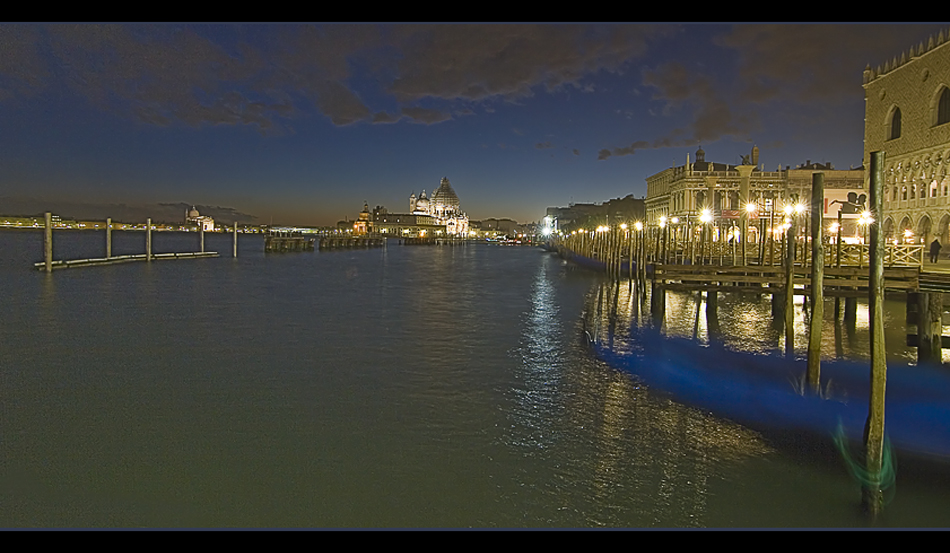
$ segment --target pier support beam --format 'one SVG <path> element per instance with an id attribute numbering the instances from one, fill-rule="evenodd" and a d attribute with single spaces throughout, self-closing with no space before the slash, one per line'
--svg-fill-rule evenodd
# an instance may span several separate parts
<path id="1" fill-rule="evenodd" d="M 112 225 L 111 218 L 106 218 L 106 258 L 112 257 Z"/>
<path id="2" fill-rule="evenodd" d="M 148 218 L 146 224 L 146 258 L 149 263 L 152 259 L 152 229 L 151 220 L 152 219 Z"/>
<path id="3" fill-rule="evenodd" d="M 50 274 L 52 270 L 52 216 L 51 212 L 46 212 L 45 215 L 44 242 L 44 251 L 45 271 Z"/>

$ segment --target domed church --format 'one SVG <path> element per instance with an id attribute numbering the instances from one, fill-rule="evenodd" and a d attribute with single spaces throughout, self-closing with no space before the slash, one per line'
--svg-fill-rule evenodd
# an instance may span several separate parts
<path id="1" fill-rule="evenodd" d="M 417 215 L 427 215 L 435 218 L 439 225 L 445 225 L 447 234 L 467 234 L 469 227 L 469 217 L 461 211 L 459 199 L 446 177 L 442 178 L 439 188 L 428 198 L 424 189 L 418 199 L 413 192 L 409 199 L 410 213 Z"/>

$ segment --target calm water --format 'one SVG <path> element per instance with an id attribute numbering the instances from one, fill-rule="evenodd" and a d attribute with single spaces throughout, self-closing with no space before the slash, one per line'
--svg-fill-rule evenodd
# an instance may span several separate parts
<path id="1" fill-rule="evenodd" d="M 39 273 L 30 266 L 42 258 L 42 233 L 0 231 L 0 380 L 3 396 L 0 423 L 0 527 L 862 527 L 858 488 L 833 450 L 779 447 L 753 431 L 673 401 L 592 357 L 584 336 L 584 318 L 596 314 L 602 279 L 535 248 L 474 245 L 459 247 L 393 246 L 383 249 L 267 255 L 259 236 L 241 236 L 239 257 L 232 260 L 230 236 L 206 235 L 207 249 L 223 253 L 218 259 L 162 261 Z M 938 527 L 950 526 L 950 470 L 902 470 L 882 525 Z M 729 347 L 756 352 L 777 349 L 782 341 L 768 330 L 768 306 L 722 298 L 721 324 Z M 57 232 L 55 258 L 103 256 L 104 233 Z M 696 324 L 692 297 L 670 295 L 667 332 L 705 339 L 705 321 Z M 866 356 L 865 309 L 859 307 L 859 328 L 853 336 L 828 334 L 829 353 Z M 197 234 L 156 233 L 155 252 L 197 250 Z M 144 252 L 144 233 L 114 233 L 114 254 Z M 888 343 L 903 340 L 903 305 L 891 306 Z"/>

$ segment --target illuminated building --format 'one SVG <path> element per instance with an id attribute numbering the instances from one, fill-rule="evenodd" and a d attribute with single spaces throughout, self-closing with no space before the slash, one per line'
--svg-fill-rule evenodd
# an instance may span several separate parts
<path id="1" fill-rule="evenodd" d="M 936 237 L 945 245 L 950 241 L 950 179 L 947 174 L 950 163 L 950 49 L 950 32 L 941 32 L 875 68 L 865 67 L 863 78 L 866 105 L 864 147 L 864 165 L 869 167 L 871 151 L 884 151 L 883 233 L 890 240 L 905 240 L 928 244 Z"/>
<path id="2" fill-rule="evenodd" d="M 417 200 L 413 192 L 409 199 L 409 209 L 411 214 L 431 217 L 435 219 L 437 225 L 444 226 L 448 235 L 460 234 L 467 234 L 469 229 L 469 217 L 461 211 L 459 199 L 446 177 L 442 178 L 439 188 L 433 193 L 431 198 L 427 198 L 424 189 Z"/>
<path id="3" fill-rule="evenodd" d="M 214 231 L 214 218 L 207 216 L 201 216 L 196 208 L 193 205 L 190 210 L 186 210 L 185 219 L 185 223 L 197 225 L 201 230 L 208 231 Z"/>
<path id="4" fill-rule="evenodd" d="M 750 232 L 756 233 L 758 225 L 756 219 L 781 210 L 785 202 L 795 200 L 806 205 L 810 202 L 812 175 L 819 172 L 824 174 L 825 218 L 836 219 L 840 210 L 845 221 L 844 230 L 853 230 L 866 200 L 863 167 L 835 170 L 831 163 L 813 163 L 809 160 L 793 169 L 789 166 L 772 171 L 764 171 L 764 164 L 759 164 L 759 149 L 754 146 L 750 154 L 742 157 L 742 162 L 736 165 L 707 161 L 701 146 L 695 154 L 695 162 L 691 162 L 688 154 L 684 165 L 669 168 L 647 178 L 646 223 L 655 224 L 664 216 L 667 220 L 694 221 L 703 210 L 708 209 L 716 223 L 738 223 L 745 212 L 749 214 Z"/>

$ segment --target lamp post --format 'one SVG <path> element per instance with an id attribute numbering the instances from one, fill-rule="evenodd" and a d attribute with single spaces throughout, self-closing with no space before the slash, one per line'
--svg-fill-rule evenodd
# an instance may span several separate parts
<path id="1" fill-rule="evenodd" d="M 703 258 L 703 263 L 705 266 L 705 256 L 707 239 L 711 242 L 711 238 L 709 228 L 709 224 L 714 220 L 710 209 L 702 209 L 699 219 L 703 225 L 702 230 L 703 235 L 702 239 L 701 258 Z"/>

